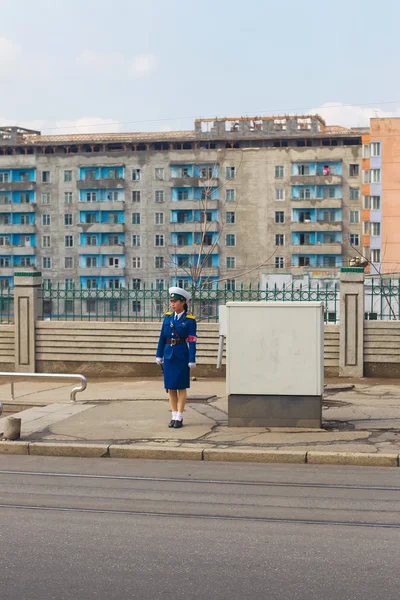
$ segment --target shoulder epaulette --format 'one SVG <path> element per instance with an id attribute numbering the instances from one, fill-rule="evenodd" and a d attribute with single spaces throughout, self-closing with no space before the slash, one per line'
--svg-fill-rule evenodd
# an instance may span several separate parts
<path id="1" fill-rule="evenodd" d="M 167 315 L 171 315 L 172 313 L 172 311 L 168 311 L 164 314 Z"/>
<path id="2" fill-rule="evenodd" d="M 187 318 L 192 319 L 196 319 L 196 317 L 192 315 L 187 314 L 186 317 Z"/>

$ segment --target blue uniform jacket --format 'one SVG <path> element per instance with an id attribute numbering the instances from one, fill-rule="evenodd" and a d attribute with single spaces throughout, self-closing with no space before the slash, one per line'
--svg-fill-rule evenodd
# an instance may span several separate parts
<path id="1" fill-rule="evenodd" d="M 185 389 L 190 387 L 190 371 L 188 363 L 195 363 L 196 359 L 196 319 L 191 315 L 184 313 L 180 319 L 174 321 L 174 313 L 168 311 L 165 315 L 161 330 L 156 356 L 164 358 L 164 384 L 166 389 L 176 390 Z M 186 340 L 186 343 L 172 345 L 166 341 L 179 338 Z"/>

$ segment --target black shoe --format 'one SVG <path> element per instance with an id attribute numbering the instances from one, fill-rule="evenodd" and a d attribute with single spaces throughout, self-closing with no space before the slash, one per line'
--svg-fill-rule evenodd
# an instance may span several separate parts
<path id="1" fill-rule="evenodd" d="M 183 425 L 183 420 L 176 420 L 174 423 L 173 427 L 176 428 L 181 428 Z"/>
<path id="2" fill-rule="evenodd" d="M 175 420 L 172 419 L 168 425 L 169 428 L 173 428 L 175 424 Z"/>

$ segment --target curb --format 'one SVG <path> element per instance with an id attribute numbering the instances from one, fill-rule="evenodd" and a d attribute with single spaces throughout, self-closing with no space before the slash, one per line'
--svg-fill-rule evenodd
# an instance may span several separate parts
<path id="1" fill-rule="evenodd" d="M 11 441 L 0 441 L 0 455 L 24 455 L 83 458 L 119 458 L 142 459 L 210 461 L 241 462 L 297 464 L 343 465 L 385 467 L 400 467 L 400 454 L 338 452 L 267 450 L 256 448 L 204 448 L 200 446 L 186 447 L 167 447 L 154 444 L 143 445 L 138 444 L 124 445 L 100 443 L 66 443 Z"/>

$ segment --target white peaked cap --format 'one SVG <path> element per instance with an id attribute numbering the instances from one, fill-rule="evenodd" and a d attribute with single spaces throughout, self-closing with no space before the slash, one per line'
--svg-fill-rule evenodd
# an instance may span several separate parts
<path id="1" fill-rule="evenodd" d="M 191 299 L 191 294 L 187 291 L 179 287 L 170 287 L 169 290 L 169 294 L 170 296 L 175 294 L 179 295 L 183 297 L 188 301 Z"/>

